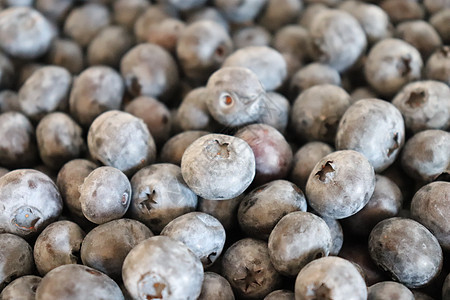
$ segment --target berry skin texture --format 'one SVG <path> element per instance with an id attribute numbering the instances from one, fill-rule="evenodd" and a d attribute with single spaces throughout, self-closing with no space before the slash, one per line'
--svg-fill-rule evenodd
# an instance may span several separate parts
<path id="1" fill-rule="evenodd" d="M 113 110 L 104 113 L 97 117 L 92 124 L 89 129 L 87 140 L 89 152 L 93 158 L 108 166 L 116 167 L 127 175 L 131 175 L 141 168 L 153 162 L 156 157 L 156 145 L 144 122 L 130 114 L 121 111 Z"/>
<path id="2" fill-rule="evenodd" d="M 86 234 L 76 223 L 69 221 L 57 221 L 46 227 L 38 237 L 34 246 L 34 258 L 37 270 L 41 276 L 43 276 L 53 269 L 66 264 L 77 264 L 80 260 L 80 256 L 79 256 L 81 245 Z"/>
<path id="3" fill-rule="evenodd" d="M 202 287 L 202 292 L 197 300 L 207 300 L 211 299 L 220 300 L 233 300 L 235 299 L 232 288 L 227 280 L 223 277 L 215 273 L 211 272 L 204 272 L 204 279 Z"/>
<path id="4" fill-rule="evenodd" d="M 30 169 L 19 169 L 10 172 L 0 178 L 0 206 L 2 209 L 0 212 L 0 232 L 7 232 L 15 234 L 22 237 L 30 237 L 35 236 L 43 230 L 48 225 L 57 219 L 61 213 L 63 204 L 58 189 L 52 180 L 42 172 Z"/>
<path id="5" fill-rule="evenodd" d="M 180 167 L 169 163 L 162 163 L 148 166 L 140 170 L 132 177 L 131 182 L 133 192 L 129 212 L 131 217 L 142 222 L 150 228 L 153 232 L 158 233 L 171 221 L 176 218 L 187 213 L 194 211 L 197 205 L 197 195 L 189 189 L 182 177 Z"/>
<path id="6" fill-rule="evenodd" d="M 165 226 L 161 233 L 161 235 L 167 236 L 184 243 L 201 261 L 204 268 L 211 266 L 220 255 L 222 252 L 225 242 L 226 235 L 225 230 L 219 221 L 215 218 L 205 213 L 199 212 L 192 212 L 183 215 L 173 220 Z"/>
<path id="7" fill-rule="evenodd" d="M 122 275 L 123 281 L 128 291 L 133 298 L 138 299 L 178 299 L 195 300 L 200 294 L 204 277 L 203 268 L 200 261 L 189 248 L 182 243 L 165 236 L 156 236 L 148 239 L 135 246 L 129 253 L 125 259 L 122 270 Z"/>
<path id="8" fill-rule="evenodd" d="M 239 138 L 248 143 L 254 153 L 256 165 L 256 172 L 253 184 L 259 185 L 274 180 L 286 177 L 291 167 L 293 156 L 292 150 L 282 134 L 274 128 L 269 125 L 263 124 L 252 124 L 244 127 L 235 134 L 235 137 Z"/>
<path id="9" fill-rule="evenodd" d="M 335 144 L 337 150 L 351 149 L 359 152 L 366 156 L 376 172 L 380 172 L 384 170 L 393 163 L 398 156 L 405 141 L 405 127 L 403 118 L 399 110 L 393 105 L 388 102 L 377 99 L 362 99 L 351 105 L 344 113 L 339 123 L 336 135 Z"/>
<path id="10" fill-rule="evenodd" d="M 415 133 L 421 131 L 429 129 L 440 129 L 445 130 L 450 127 L 450 90 L 449 86 L 442 82 L 431 80 L 425 81 L 417 81 L 409 84 L 402 88 L 392 101 L 392 104 L 396 106 L 402 114 L 405 121 L 405 127 Z"/>
<path id="11" fill-rule="evenodd" d="M 123 219 L 115 220 L 105 223 L 96 227 L 87 234 L 79 251 L 83 264 L 93 268 L 102 272 L 114 279 L 119 279 L 121 276 L 123 262 L 130 251 L 139 243 L 153 236 L 153 233 L 143 224 L 138 221 L 124 218 Z"/>
<path id="12" fill-rule="evenodd" d="M 34 300 L 35 298 L 36 290 L 41 281 L 41 277 L 32 275 L 27 275 L 18 278 L 12 282 L 7 286 L 6 286 L 0 294 L 0 299 L 5 300 L 13 300 L 17 299 L 26 300 Z"/>
<path id="13" fill-rule="evenodd" d="M 268 243 L 269 255 L 274 266 L 282 275 L 291 276 L 296 276 L 303 267 L 313 260 L 328 255 L 332 245 L 332 239 L 329 227 L 321 218 L 311 213 L 305 212 L 292 212 L 283 217 L 277 224 L 272 231 L 269 237 Z"/>
<path id="14" fill-rule="evenodd" d="M 368 288 L 368 299 L 373 300 L 414 300 L 415 298 L 412 292 L 407 288 L 403 285 L 396 282 L 390 281 L 384 281 L 373 285 Z"/>
<path id="15" fill-rule="evenodd" d="M 116 168 L 105 166 L 96 169 L 89 174 L 84 180 L 83 184 L 79 187 L 81 208 L 84 215 L 88 220 L 96 224 L 102 224 L 112 220 L 121 218 L 126 212 L 130 204 L 132 191 L 130 183 L 126 175 Z"/>
<path id="16" fill-rule="evenodd" d="M 33 255 L 31 246 L 22 238 L 16 235 L 1 232 L 0 237 L 0 291 L 12 281 L 17 278 L 26 275 L 32 274 L 34 269 Z"/>
<path id="17" fill-rule="evenodd" d="M 263 113 L 264 101 L 268 101 L 265 89 L 256 75 L 251 70 L 241 67 L 227 67 L 220 69 L 211 75 L 207 83 L 207 88 L 210 95 L 207 102 L 208 109 L 213 118 L 221 124 L 227 126 L 235 127 L 254 122 L 260 118 Z"/>
<path id="18" fill-rule="evenodd" d="M 417 49 L 400 39 L 387 38 L 380 41 L 371 48 L 364 64 L 364 72 L 366 80 L 375 91 L 381 95 L 388 97 L 395 95 L 406 83 L 420 79 L 423 63 L 421 56 Z"/>
<path id="19" fill-rule="evenodd" d="M 349 261 L 339 257 L 322 257 L 311 262 L 302 269 L 297 276 L 295 284 L 295 300 L 323 299 L 344 300 L 363 300 L 367 299 L 367 288 L 363 278 L 360 274 L 355 266 Z"/>
<path id="20" fill-rule="evenodd" d="M 443 262 L 443 253 L 438 241 L 431 232 L 418 222 L 410 219 L 396 217 L 394 218 L 386 219 L 378 223 L 372 231 L 369 237 L 369 251 L 370 255 L 376 264 L 382 269 L 388 272 L 392 278 L 410 288 L 416 288 L 424 286 L 436 277 L 441 270 Z"/>
<path id="21" fill-rule="evenodd" d="M 251 148 L 245 141 L 239 138 L 221 134 L 208 134 L 194 141 L 186 150 L 183 155 L 181 163 L 181 171 L 186 184 L 200 197 L 212 200 L 230 199 L 238 196 L 244 192 L 253 180 L 255 176 L 255 157 Z"/>
<path id="22" fill-rule="evenodd" d="M 411 137 L 407 142 L 404 147 L 401 158 L 401 163 L 404 170 L 408 175 L 419 181 L 428 182 L 433 180 L 443 173 L 449 173 L 450 157 L 450 133 L 442 130 L 426 130 L 418 133 Z"/>
<path id="23" fill-rule="evenodd" d="M 310 25 L 310 54 L 314 59 L 331 66 L 340 72 L 344 71 L 353 66 L 365 50 L 367 43 L 366 36 L 362 28 L 356 19 L 351 15 L 344 11 L 333 9 L 327 9 L 319 12 L 315 15 Z"/>
<path id="24" fill-rule="evenodd" d="M 358 212 L 365 206 L 372 196 L 375 186 L 375 173 L 373 168 L 365 156 L 353 150 L 343 150 L 334 152 L 324 157 L 316 164 L 309 177 L 306 186 L 306 196 L 311 207 L 321 215 L 332 218 L 339 219 L 348 217 Z"/>
<path id="25" fill-rule="evenodd" d="M 55 30 L 47 19 L 39 12 L 29 7 L 13 7 L 2 10 L 0 14 L 0 47 L 8 54 L 14 57 L 25 59 L 34 59 L 44 54 L 48 49 L 52 41 L 56 34 Z"/>
<path id="26" fill-rule="evenodd" d="M 36 291 L 36 300 L 57 299 L 77 300 L 86 299 L 100 299 L 123 300 L 124 298 L 119 286 L 110 278 L 106 275 L 94 269 L 83 265 L 71 264 L 61 266 L 49 272 L 42 280 Z"/>
<path id="27" fill-rule="evenodd" d="M 426 185 L 417 191 L 412 200 L 411 205 L 411 213 L 412 217 L 430 230 L 438 240 L 442 248 L 446 251 L 450 250 L 450 222 L 447 216 L 450 214 L 450 182 L 437 181 Z"/>
<path id="28" fill-rule="evenodd" d="M 260 240 L 250 238 L 246 238 L 238 241 L 229 247 L 223 256 L 222 261 L 222 274 L 228 281 L 232 287 L 236 295 L 246 299 L 261 299 L 269 293 L 277 288 L 281 282 L 282 277 L 276 270 L 270 260 L 267 243 Z"/>

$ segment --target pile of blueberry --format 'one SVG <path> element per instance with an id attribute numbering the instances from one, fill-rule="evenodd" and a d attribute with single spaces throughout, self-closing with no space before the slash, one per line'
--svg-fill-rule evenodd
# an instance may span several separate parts
<path id="1" fill-rule="evenodd" d="M 209 300 L 258 299 L 273 300 L 450 300 L 450 0 L 0 0 L 0 300 L 118 299 Z"/>

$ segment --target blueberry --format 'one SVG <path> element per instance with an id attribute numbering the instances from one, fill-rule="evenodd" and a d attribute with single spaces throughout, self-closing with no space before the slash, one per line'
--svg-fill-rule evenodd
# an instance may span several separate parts
<path id="1" fill-rule="evenodd" d="M 240 1 L 218 0 L 214 0 L 213 2 L 216 7 L 220 10 L 231 23 L 243 23 L 254 20 L 258 14 L 262 11 L 263 7 L 267 0 L 246 0 Z"/>
<path id="2" fill-rule="evenodd" d="M 309 33 L 307 29 L 301 26 L 300 25 L 287 25 L 279 29 L 275 34 L 272 41 L 273 47 L 281 53 L 286 61 L 287 65 L 288 77 L 291 77 L 303 64 L 307 60 L 309 56 L 308 50 L 305 46 L 309 40 Z"/>
<path id="3" fill-rule="evenodd" d="M 63 204 L 58 189 L 51 179 L 46 175 L 38 171 L 29 169 L 19 169 L 10 172 L 0 178 L 0 207 L 2 208 L 0 216 L 0 232 L 9 232 L 24 237 L 29 237 L 34 236 L 41 232 L 45 227 L 57 219 L 61 213 Z"/>
<path id="4" fill-rule="evenodd" d="M 429 182 L 436 178 L 441 174 L 448 171 L 448 167 L 450 164 L 450 133 L 442 130 L 427 130 L 417 133 L 408 140 L 404 147 L 401 158 L 401 163 L 404 170 L 407 174 L 417 180 Z"/>
<path id="5" fill-rule="evenodd" d="M 162 162 L 175 164 L 177 165 L 181 165 L 182 156 L 187 148 L 196 140 L 202 136 L 206 135 L 210 132 L 205 131 L 195 130 L 187 130 L 189 131 L 184 131 L 180 133 L 173 136 L 165 143 L 160 152 L 160 159 Z"/>
<path id="6" fill-rule="evenodd" d="M 105 65 L 117 68 L 120 64 L 121 57 L 134 45 L 134 39 L 124 27 L 114 25 L 116 26 L 109 26 L 102 29 L 91 41 L 87 49 L 87 60 L 90 65 Z"/>
<path id="7" fill-rule="evenodd" d="M 27 275 L 16 279 L 7 286 L 3 290 L 0 295 L 1 300 L 13 300 L 17 299 L 28 300 L 34 300 L 35 298 L 36 290 L 41 281 L 41 277 L 36 276 L 32 275 Z"/>
<path id="8" fill-rule="evenodd" d="M 155 44 L 144 43 L 134 47 L 125 54 L 122 58 L 120 66 L 121 73 L 128 91 L 134 96 L 146 96 L 155 97 L 161 100 L 167 99 L 176 87 L 178 83 L 179 78 L 177 66 L 172 56 L 163 48 Z"/>
<path id="9" fill-rule="evenodd" d="M 328 256 L 330 250 L 332 246 L 332 239 L 330 230 L 324 220 L 314 214 L 300 211 L 301 212 L 293 212 L 286 215 L 277 223 L 270 234 L 268 242 L 269 256 L 276 270 L 282 274 L 288 276 L 296 276 L 302 268 L 310 262 L 321 257 Z"/>
<path id="10" fill-rule="evenodd" d="M 350 105 L 350 97 L 346 91 L 337 86 L 329 84 L 323 84 L 314 86 L 304 91 L 298 96 L 293 105 L 291 112 L 291 122 L 298 138 L 302 138 L 311 141 L 317 140 L 325 142 L 330 142 L 334 141 L 339 121 L 344 113 Z"/>
<path id="11" fill-rule="evenodd" d="M 170 237 L 183 243 L 201 260 L 204 268 L 211 266 L 221 254 L 224 246 L 226 237 L 224 228 L 216 218 L 205 213 L 199 212 L 191 212 L 176 218 L 167 224 L 161 232 L 161 235 Z"/>
<path id="12" fill-rule="evenodd" d="M 223 63 L 222 67 L 242 67 L 247 68 L 253 72 L 257 77 L 266 91 L 273 91 L 280 87 L 286 78 L 287 74 L 287 69 L 286 62 L 281 54 L 275 49 L 265 46 L 250 46 L 238 50 L 229 55 Z"/>
<path id="13" fill-rule="evenodd" d="M 81 208 L 79 188 L 83 183 L 84 179 L 96 168 L 98 167 L 95 163 L 88 160 L 82 159 L 76 159 L 68 162 L 61 168 L 57 176 L 56 183 L 61 194 L 66 209 L 71 213 L 77 217 L 81 218 L 85 218 Z"/>
<path id="14" fill-rule="evenodd" d="M 423 19 L 425 14 L 423 6 L 419 2 L 415 1 L 403 0 L 385 0 L 380 2 L 380 6 L 389 16 L 390 20 L 394 23 L 398 23 L 403 21 L 419 19 Z"/>
<path id="15" fill-rule="evenodd" d="M 72 82 L 72 76 L 65 68 L 54 66 L 47 66 L 41 68 L 36 71 L 28 78 L 20 89 L 18 94 L 21 111 L 33 121 L 38 121 L 48 113 L 57 110 L 67 110 L 68 106 L 68 97 Z"/>
<path id="16" fill-rule="evenodd" d="M 311 207 L 321 215 L 337 219 L 346 218 L 358 212 L 366 205 L 373 193 L 375 186 L 375 174 L 373 168 L 367 159 L 361 153 L 351 150 L 343 150 L 334 152 L 324 157 L 316 164 L 309 177 L 306 186 L 306 196 Z"/>
<path id="17" fill-rule="evenodd" d="M 435 299 L 431 297 L 424 293 L 420 292 L 416 290 L 412 290 L 412 292 L 415 298 L 415 300 L 433 300 Z"/>
<path id="18" fill-rule="evenodd" d="M 109 25 L 111 17 L 109 11 L 106 6 L 95 3 L 87 3 L 71 10 L 71 11 L 65 20 L 63 30 L 66 35 L 76 41 L 80 46 L 85 47 L 89 44 L 101 29 Z"/>
<path id="19" fill-rule="evenodd" d="M 265 28 L 260 26 L 255 25 L 253 26 L 247 26 L 239 29 L 233 32 L 232 38 L 235 49 L 241 49 L 246 47 L 255 46 L 269 46 L 271 42 L 272 37 L 270 33 Z"/>
<path id="20" fill-rule="evenodd" d="M 145 38 L 144 42 L 152 43 L 161 46 L 172 54 L 175 54 L 178 41 L 187 25 L 182 21 L 178 19 L 174 18 L 165 18 L 160 22 L 152 24 L 147 30 L 147 35 Z"/>
<path id="21" fill-rule="evenodd" d="M 207 300 L 211 299 L 220 300 L 233 300 L 235 299 L 232 288 L 227 280 L 223 277 L 218 274 L 211 272 L 204 272 L 204 279 L 201 293 L 198 300 Z"/>
<path id="22" fill-rule="evenodd" d="M 282 134 L 271 126 L 264 124 L 252 124 L 244 127 L 237 132 L 235 136 L 247 142 L 254 154 L 256 165 L 256 172 L 253 184 L 262 184 L 272 180 L 284 178 L 288 173 L 291 166 L 293 155 L 290 145 L 287 142 Z"/>
<path id="23" fill-rule="evenodd" d="M 403 285 L 396 282 L 388 281 L 384 281 L 373 285 L 368 288 L 368 299 L 373 300 L 414 300 L 415 298 L 412 292 L 407 288 Z"/>
<path id="24" fill-rule="evenodd" d="M 122 277 L 128 291 L 133 298 L 140 299 L 197 299 L 201 292 L 204 275 L 202 265 L 200 261 L 189 248 L 182 243 L 165 236 L 156 236 L 143 241 L 131 250 L 125 259 L 122 271 Z"/>
<path id="25" fill-rule="evenodd" d="M 147 40 L 149 30 L 152 26 L 156 24 L 161 23 L 164 19 L 173 17 L 174 18 L 178 18 L 178 12 L 171 6 L 163 5 L 159 4 L 151 5 L 147 2 L 146 9 L 140 12 L 140 15 L 134 17 L 136 18 L 133 28 L 135 36 L 137 41 L 143 42 Z"/>
<path id="26" fill-rule="evenodd" d="M 351 15 L 343 11 L 334 9 L 319 11 L 315 17 L 314 17 L 310 26 L 310 55 L 318 61 L 329 65 L 341 72 L 346 70 L 352 67 L 365 50 L 367 42 L 365 34 L 357 20 Z"/>
<path id="27" fill-rule="evenodd" d="M 402 86 L 409 82 L 420 79 L 423 63 L 420 54 L 417 49 L 406 42 L 399 39 L 386 38 L 375 44 L 370 50 L 364 65 L 364 72 L 366 80 L 375 91 L 380 94 L 389 97 L 398 92 Z"/>
<path id="28" fill-rule="evenodd" d="M 278 287 L 281 282 L 281 276 L 276 270 L 270 260 L 267 243 L 256 239 L 246 238 L 238 241 L 231 245 L 224 254 L 222 261 L 222 274 L 228 281 L 236 294 L 244 299 L 261 299 Z"/>
<path id="29" fill-rule="evenodd" d="M 212 119 L 209 113 L 207 105 L 207 101 L 209 96 L 208 89 L 204 87 L 200 87 L 190 91 L 183 99 L 178 108 L 176 116 L 178 122 L 180 126 L 183 131 L 194 130 L 205 130 L 212 129 Z"/>
<path id="30" fill-rule="evenodd" d="M 197 210 L 206 213 L 216 218 L 223 226 L 227 231 L 234 229 L 237 223 L 237 213 L 239 205 L 244 196 L 243 194 L 237 197 L 225 200 L 218 201 L 199 198 Z"/>
<path id="31" fill-rule="evenodd" d="M 431 15 L 439 11 L 449 7 L 449 3 L 447 1 L 435 0 L 424 0 L 423 3 L 428 13 Z"/>
<path id="32" fill-rule="evenodd" d="M 44 64 L 36 62 L 28 62 L 30 63 L 26 63 L 20 67 L 20 71 L 18 72 L 17 85 L 19 89 L 20 89 L 27 80 L 29 78 L 33 75 L 34 72 L 46 66 Z"/>
<path id="33" fill-rule="evenodd" d="M 299 25 L 303 26 L 305 28 L 309 29 L 313 20 L 318 13 L 327 9 L 329 9 L 329 4 L 326 3 L 327 1 L 332 2 L 331 5 L 335 5 L 342 1 L 340 0 L 306 0 L 307 5 L 306 5 L 301 14 L 298 21 Z"/>
<path id="34" fill-rule="evenodd" d="M 36 161 L 38 152 L 37 151 L 34 128 L 26 116 L 18 112 L 6 112 L 1 114 L 0 115 L 0 165 L 11 168 L 30 165 Z"/>
<path id="35" fill-rule="evenodd" d="M 359 100 L 371 98 L 376 98 L 376 94 L 375 93 L 370 87 L 366 86 L 361 86 L 363 87 L 356 88 L 351 92 L 350 97 L 351 95 L 351 100 L 350 100 L 352 104 L 357 101 Z"/>
<path id="36" fill-rule="evenodd" d="M 292 181 L 294 183 L 304 190 L 309 176 L 314 167 L 321 158 L 333 152 L 334 150 L 331 146 L 325 143 L 321 142 L 310 142 L 303 145 L 295 154 L 293 160 L 293 166 L 290 174 L 290 178 Z"/>
<path id="37" fill-rule="evenodd" d="M 422 20 L 416 20 L 414 21 L 409 21 L 398 24 L 395 31 L 395 35 L 415 47 L 421 54 L 423 59 L 425 60 L 437 49 L 443 44 L 440 37 L 436 30 L 428 23 Z"/>
<path id="38" fill-rule="evenodd" d="M 427 78 L 429 79 L 442 81 L 450 85 L 450 46 L 443 46 L 433 53 L 428 60 L 426 64 L 425 73 Z"/>
<path id="39" fill-rule="evenodd" d="M 80 126 L 67 115 L 59 112 L 57 112 L 48 114 L 41 120 L 36 128 L 36 138 L 40 156 L 45 165 L 57 170 L 61 168 L 61 166 L 72 159 L 78 158 L 84 151 L 86 147 L 82 134 L 82 130 Z"/>
<path id="40" fill-rule="evenodd" d="M 287 290 L 276 290 L 272 292 L 265 297 L 264 300 L 295 300 L 295 296 L 294 292 Z"/>
<path id="41" fill-rule="evenodd" d="M 96 117 L 103 113 L 103 112 L 120 108 L 122 102 L 122 98 L 125 89 L 123 80 L 118 72 L 111 68 L 106 66 L 93 66 L 84 70 L 74 81 L 70 94 L 70 114 L 84 127 L 89 127 Z"/>
<path id="42" fill-rule="evenodd" d="M 130 216 L 146 224 L 153 232 L 158 233 L 172 220 L 184 214 L 194 211 L 197 205 L 197 197 L 187 186 L 182 177 L 180 167 L 172 164 L 163 163 L 151 165 L 140 170 L 132 177 L 131 182 L 133 194 L 130 207 Z"/>
<path id="43" fill-rule="evenodd" d="M 405 121 L 406 128 L 414 132 L 430 129 L 446 129 L 450 127 L 450 88 L 444 83 L 431 80 L 425 81 L 417 81 L 406 85 L 395 97 L 392 102 L 399 110 L 402 114 Z"/>
<path id="44" fill-rule="evenodd" d="M 258 18 L 258 23 L 273 32 L 289 24 L 294 22 L 299 15 L 303 7 L 303 0 L 267 0 L 264 9 Z"/>
<path id="45" fill-rule="evenodd" d="M 337 256 L 339 254 L 344 242 L 344 233 L 342 227 L 339 222 L 339 221 L 333 218 L 325 217 L 321 216 L 321 217 L 325 222 L 328 226 L 330 231 L 332 242 L 332 244 L 330 250 L 329 255 Z"/>
<path id="46" fill-rule="evenodd" d="M 87 234 L 82 243 L 80 253 L 83 264 L 102 272 L 114 279 L 120 278 L 121 276 L 123 262 L 130 251 L 141 242 L 153 236 L 153 233 L 143 224 L 135 220 L 127 219 L 120 219 L 105 223 L 96 227 Z"/>
<path id="47" fill-rule="evenodd" d="M 260 118 L 264 111 L 263 109 L 266 101 L 271 101 L 266 99 L 267 97 L 265 89 L 259 80 L 257 75 L 247 68 L 239 67 L 227 67 L 220 69 L 210 76 L 207 84 L 207 88 L 210 94 L 207 103 L 209 111 L 215 120 L 224 125 L 234 127 L 254 122 Z"/>
<path id="48" fill-rule="evenodd" d="M 243 140 L 236 137 L 219 134 L 209 134 L 195 140 L 186 150 L 183 155 L 181 163 L 181 172 L 186 183 L 198 196 L 208 199 L 217 200 L 234 198 L 243 193 L 253 180 L 255 176 L 255 157 L 251 147 Z"/>
<path id="49" fill-rule="evenodd" d="M 244 197 L 240 203 L 237 215 L 240 227 L 248 236 L 267 240 L 273 229 L 280 219 L 289 213 L 297 211 L 306 211 L 307 206 L 305 197 L 302 191 L 291 182 L 284 180 L 275 180 L 256 188 Z"/>
<path id="50" fill-rule="evenodd" d="M 391 180 L 387 177 L 377 174 L 375 188 L 372 196 L 367 204 L 358 213 L 343 220 L 344 224 L 348 226 L 349 230 L 353 233 L 362 236 L 368 236 L 376 224 L 382 220 L 385 219 L 396 216 L 400 213 L 403 201 L 403 196 L 398 186 Z"/>
<path id="51" fill-rule="evenodd" d="M 156 154 L 156 147 L 153 138 L 149 132 L 144 122 L 130 114 L 123 112 L 114 110 L 103 113 L 95 119 L 89 129 L 87 140 L 89 151 L 92 157 L 104 164 L 119 169 L 127 175 L 131 175 L 141 168 L 155 160 Z"/>
<path id="52" fill-rule="evenodd" d="M 337 257 L 323 257 L 311 262 L 302 269 L 297 276 L 295 284 L 295 299 L 301 300 L 314 299 L 327 299 L 340 300 L 347 299 L 351 294 L 351 299 L 360 300 L 367 299 L 367 287 L 363 279 L 355 266 L 350 262 L 344 259 Z"/>
<path id="53" fill-rule="evenodd" d="M 438 182 L 433 182 L 424 186 L 416 192 L 411 202 L 411 213 L 412 217 L 430 230 L 438 240 L 441 246 L 445 250 L 450 250 L 450 234 L 448 228 L 450 228 L 450 223 L 447 217 L 450 207 L 449 203 L 450 199 L 450 182 L 436 181 Z"/>
<path id="54" fill-rule="evenodd" d="M 130 204 L 132 191 L 130 183 L 125 175 L 119 170 L 112 167 L 107 166 L 100 167 L 92 171 L 84 180 L 83 184 L 79 187 L 81 208 L 84 215 L 88 220 L 96 224 L 102 224 L 112 220 L 121 218 L 126 212 Z"/>
<path id="55" fill-rule="evenodd" d="M 0 264 L 0 292 L 13 280 L 22 276 L 32 274 L 34 270 L 34 265 L 32 249 L 30 245 L 23 239 L 19 236 L 7 233 L 3 233 L 4 231 L 0 229 L 0 247 L 1 251 L 0 256 L 1 257 Z M 2 292 L 1 296 L 3 296 Z"/>
<path id="56" fill-rule="evenodd" d="M 339 9 L 347 12 L 353 15 L 357 19 L 365 33 L 368 41 L 371 45 L 378 41 L 391 36 L 392 26 L 390 22 L 388 14 L 384 10 L 378 6 L 373 4 L 365 3 L 361 1 L 348 0 L 343 2 L 339 5 Z"/>
<path id="57" fill-rule="evenodd" d="M 318 85 L 331 84 L 329 85 L 341 86 L 341 78 L 339 74 L 336 70 L 329 66 L 324 64 L 318 63 L 311 63 L 299 69 L 291 78 L 289 87 L 290 93 L 291 98 L 294 99 L 298 97 L 300 93 L 309 88 Z"/>
<path id="58" fill-rule="evenodd" d="M 72 8 L 74 4 L 75 0 L 35 0 L 35 5 L 37 10 L 39 11 L 46 17 L 50 20 L 56 23 L 61 23 L 67 15 Z"/>
<path id="59" fill-rule="evenodd" d="M 187 77 L 194 82 L 204 83 L 212 73 L 218 69 L 222 64 L 227 56 L 232 52 L 232 41 L 226 30 L 218 23 L 208 20 L 199 20 L 187 26 L 181 35 L 178 40 L 176 52 L 182 69 Z"/>
<path id="60" fill-rule="evenodd" d="M 419 223 L 410 219 L 396 217 L 381 221 L 373 229 L 369 237 L 369 251 L 372 258 L 377 265 L 382 269 L 388 272 L 393 279 L 411 288 L 415 288 L 424 286 L 436 277 L 441 270 L 443 261 L 442 250 L 436 238 L 423 226 Z"/>
<path id="61" fill-rule="evenodd" d="M 2 10 L 0 14 L 0 47 L 9 55 L 22 59 L 34 59 L 39 57 L 47 51 L 52 41 L 56 34 L 54 27 L 50 23 L 42 14 L 30 7 L 12 7 L 7 9 Z"/>
<path id="62" fill-rule="evenodd" d="M 125 106 L 124 111 L 129 113 L 143 120 L 147 127 L 150 133 L 154 139 L 157 145 L 162 145 L 170 136 L 170 134 L 172 119 L 169 111 L 165 104 L 151 97 L 142 96 L 136 98 Z"/>
<path id="63" fill-rule="evenodd" d="M 288 100 L 281 94 L 274 92 L 269 92 L 263 106 L 264 110 L 257 122 L 264 124 L 269 125 L 277 130 L 281 133 L 284 133 L 286 130 L 288 125 L 290 109 L 290 104 Z"/>
<path id="64" fill-rule="evenodd" d="M 113 18 L 116 23 L 125 27 L 129 29 L 133 29 L 135 23 L 138 18 L 150 5 L 148 1 L 144 0 L 118 0 L 113 2 Z"/>
<path id="65" fill-rule="evenodd" d="M 69 39 L 55 39 L 52 43 L 50 48 L 46 56 L 46 60 L 48 64 L 60 66 L 66 69 L 73 74 L 78 74 L 83 70 L 84 66 L 84 60 L 83 51 L 81 47 L 75 42 Z"/>
<path id="66" fill-rule="evenodd" d="M 32 6 L 33 4 L 33 0 L 3 0 L 1 4 L 9 7 L 20 6 Z"/>
<path id="67" fill-rule="evenodd" d="M 449 30 L 447 25 L 449 20 L 450 20 L 450 8 L 448 7 L 438 12 L 437 12 L 433 15 L 432 15 L 430 19 L 430 23 L 439 34 L 441 36 L 442 42 L 444 45 L 448 45 L 450 42 L 450 30 Z"/>
<path id="68" fill-rule="evenodd" d="M 69 221 L 57 221 L 46 227 L 38 237 L 34 246 L 34 258 L 37 269 L 41 276 L 43 276 L 52 270 L 62 265 L 81 263 L 80 256 L 80 252 L 81 244 L 86 234 L 76 223 Z"/>
<path id="69" fill-rule="evenodd" d="M 123 300 L 124 298 L 119 286 L 110 278 L 106 275 L 87 266 L 72 264 L 71 264 L 58 267 L 49 272 L 41 281 L 36 292 L 36 300 L 53 299 L 65 299 L 69 300 L 88 299 L 106 299 Z"/>
<path id="70" fill-rule="evenodd" d="M 377 99 L 362 99 L 351 105 L 345 112 L 340 120 L 336 135 L 335 145 L 337 150 L 348 149 L 355 150 L 365 155 L 376 171 L 379 172 L 384 170 L 393 163 L 398 156 L 405 141 L 405 125 L 400 111 L 393 105 L 388 102 Z"/>

